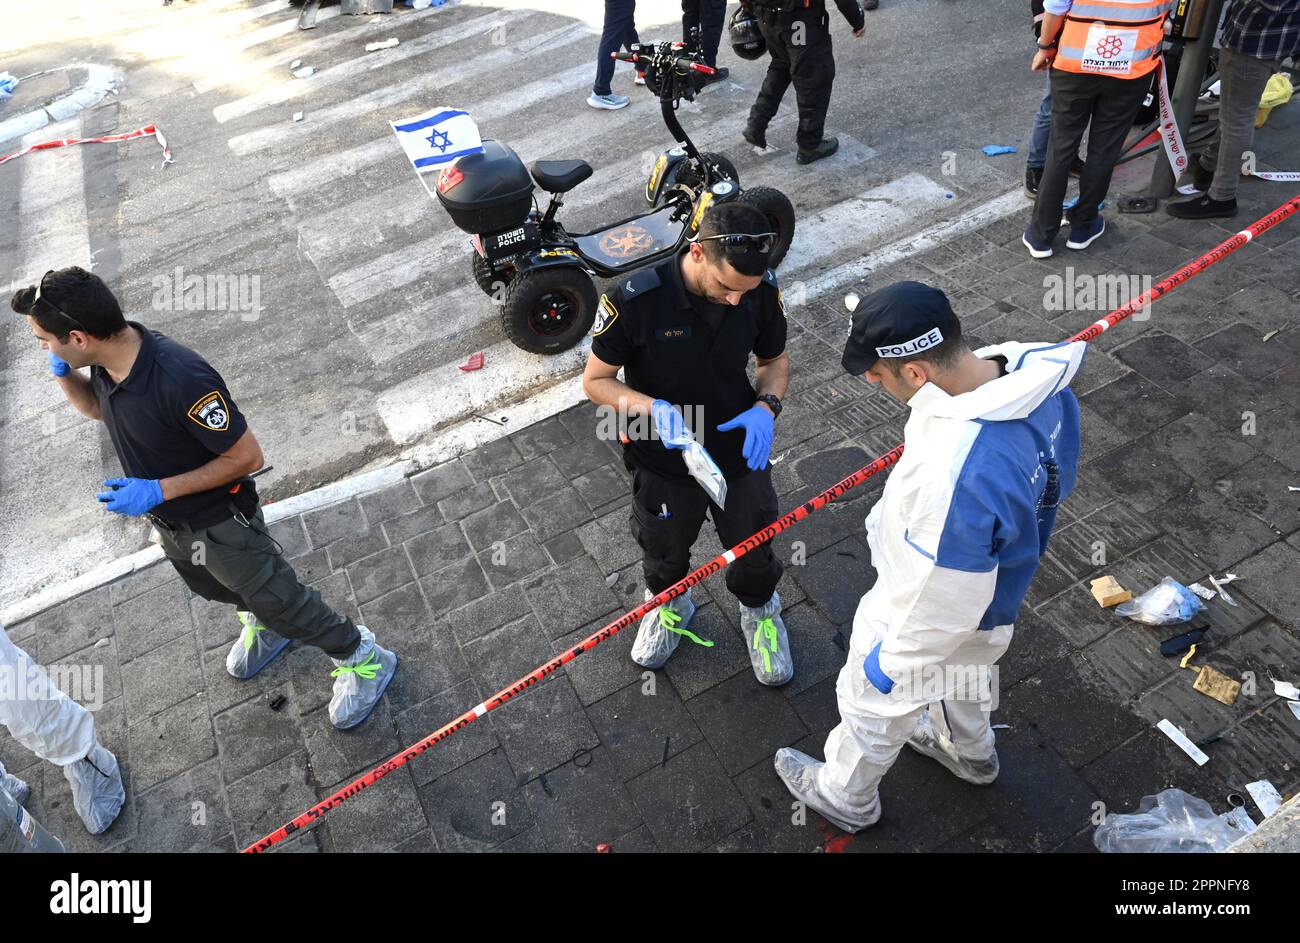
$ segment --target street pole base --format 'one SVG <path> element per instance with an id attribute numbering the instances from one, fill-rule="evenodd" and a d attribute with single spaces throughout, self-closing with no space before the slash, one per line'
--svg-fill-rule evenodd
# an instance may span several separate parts
<path id="1" fill-rule="evenodd" d="M 1160 201 L 1156 198 L 1148 195 L 1140 195 L 1136 196 L 1122 197 L 1117 201 L 1117 207 L 1120 213 L 1129 214 L 1147 214 L 1154 213 L 1158 207 Z"/>

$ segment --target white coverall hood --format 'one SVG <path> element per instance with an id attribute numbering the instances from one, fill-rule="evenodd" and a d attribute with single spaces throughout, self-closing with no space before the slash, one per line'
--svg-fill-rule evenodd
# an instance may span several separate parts
<path id="1" fill-rule="evenodd" d="M 1005 357 L 1007 373 L 965 394 L 950 396 L 932 384 L 926 384 L 909 403 L 913 414 L 967 420 L 1002 421 L 1026 418 L 1050 397 L 1068 385 L 1083 362 L 1087 347 L 1084 341 L 1049 345 L 1012 342 L 984 347 L 974 352 L 982 359 Z"/>

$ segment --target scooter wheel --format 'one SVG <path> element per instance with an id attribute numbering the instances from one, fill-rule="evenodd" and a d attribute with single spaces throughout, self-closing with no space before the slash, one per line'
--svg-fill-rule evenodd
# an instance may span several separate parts
<path id="1" fill-rule="evenodd" d="M 561 266 L 521 272 L 509 281 L 501 314 L 504 333 L 510 341 L 520 348 L 533 353 L 556 354 L 575 346 L 590 329 L 594 321 L 598 295 L 591 279 L 582 269 L 571 266 Z"/>
<path id="2" fill-rule="evenodd" d="M 785 256 L 792 241 L 795 229 L 795 212 L 792 204 L 786 195 L 780 191 L 770 187 L 758 186 L 743 191 L 736 201 L 752 206 L 764 213 L 773 232 L 778 236 L 769 257 L 769 266 L 775 270 Z"/>
<path id="3" fill-rule="evenodd" d="M 502 304 L 504 299 L 506 287 L 511 279 L 510 275 L 495 272 L 487 261 L 476 253 L 471 256 L 474 279 L 479 288 L 497 304 Z"/>

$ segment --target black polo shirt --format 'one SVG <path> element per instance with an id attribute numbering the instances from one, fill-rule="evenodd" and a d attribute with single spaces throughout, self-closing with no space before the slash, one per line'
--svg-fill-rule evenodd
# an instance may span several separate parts
<path id="1" fill-rule="evenodd" d="M 140 335 L 141 347 L 129 375 L 117 385 L 101 366 L 91 367 L 91 385 L 126 477 L 161 479 L 193 471 L 231 449 L 247 430 L 247 423 L 232 399 L 221 376 L 201 356 L 164 335 L 133 322 L 128 322 Z M 206 527 L 229 516 L 229 485 L 217 489 L 170 499 L 151 511 L 167 523 Z M 240 490 L 254 488 L 251 479 L 243 480 Z"/>
<path id="2" fill-rule="evenodd" d="M 748 472 L 743 456 L 744 429 L 718 433 L 716 427 L 755 405 L 756 391 L 746 374 L 751 354 L 769 360 L 785 352 L 786 318 L 775 274 L 769 269 L 758 286 L 745 294 L 737 306 L 714 304 L 686 290 L 680 274 L 681 253 L 655 267 L 644 269 L 621 281 L 602 296 L 593 330 L 592 352 L 603 362 L 624 367 L 625 383 L 634 390 L 683 408 L 688 423 L 727 478 Z M 631 464 L 667 475 L 688 475 L 680 451 L 665 448 L 657 438 L 646 439 L 634 436 L 625 451 Z"/>

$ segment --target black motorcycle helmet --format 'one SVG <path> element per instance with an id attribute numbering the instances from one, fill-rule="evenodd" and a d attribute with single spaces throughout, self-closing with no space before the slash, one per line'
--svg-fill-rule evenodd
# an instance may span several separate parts
<path id="1" fill-rule="evenodd" d="M 730 43 L 735 54 L 742 59 L 753 60 L 761 58 L 767 51 L 766 43 L 760 31 L 752 12 L 742 5 L 731 16 L 728 28 Z"/>

